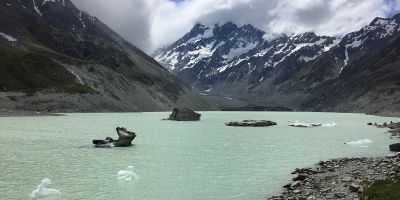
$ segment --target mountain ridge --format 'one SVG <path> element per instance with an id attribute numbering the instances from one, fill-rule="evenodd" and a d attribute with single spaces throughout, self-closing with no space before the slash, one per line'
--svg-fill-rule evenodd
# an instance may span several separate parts
<path id="1" fill-rule="evenodd" d="M 350 88 L 349 92 L 342 88 L 342 90 L 354 98 L 367 99 L 372 98 L 381 99 L 378 101 L 374 101 L 368 109 L 367 100 L 360 102 L 361 106 L 350 106 L 347 97 L 342 99 L 336 99 L 337 103 L 319 99 L 320 95 L 324 96 L 324 91 L 332 90 L 330 82 L 340 86 L 340 81 L 347 77 L 351 79 L 352 75 L 358 75 L 360 80 L 366 78 L 364 73 L 360 73 L 361 69 L 370 70 L 371 65 L 363 65 L 366 58 L 373 57 L 379 54 L 394 63 L 396 54 L 389 54 L 393 57 L 385 57 L 381 50 L 389 51 L 390 41 L 395 40 L 399 36 L 400 28 L 399 23 L 400 13 L 390 18 L 376 18 L 368 25 L 357 31 L 345 35 L 339 40 L 333 37 L 323 36 L 318 36 L 313 33 L 306 33 L 288 36 L 284 35 L 271 41 L 263 40 L 249 50 L 237 56 L 225 64 L 211 61 L 223 56 L 214 53 L 210 56 L 201 58 L 199 69 L 210 72 L 194 81 L 184 77 L 190 72 L 170 71 L 184 79 L 203 92 L 206 97 L 214 99 L 216 104 L 222 106 L 237 106 L 255 105 L 264 106 L 275 105 L 288 107 L 294 110 L 360 112 L 377 113 L 381 112 L 390 113 L 398 113 L 399 108 L 393 108 L 393 103 L 400 97 L 396 94 L 392 95 L 393 99 L 390 105 L 383 101 L 391 96 L 387 94 L 375 94 L 370 97 L 365 96 L 374 91 L 363 88 L 363 93 L 355 92 L 357 88 Z M 167 62 L 175 55 L 193 54 L 193 52 L 173 51 L 176 47 L 172 45 L 168 50 L 152 56 L 167 68 L 171 69 Z M 194 73 L 200 70 L 185 67 L 185 63 L 178 55 L 174 63 L 176 69 L 190 70 Z M 192 45 L 192 49 L 202 49 L 206 47 L 207 41 L 190 42 L 185 45 Z M 215 96 L 226 97 L 239 100 L 232 103 L 225 99 L 219 99 Z M 398 68 L 390 68 L 381 67 L 384 69 L 398 72 Z M 328 99 L 335 99 L 333 95 Z M 373 82 L 379 77 L 375 76 Z M 231 49 L 225 49 L 225 53 Z M 335 96 L 339 96 L 336 90 Z M 381 80 L 376 80 L 379 84 Z M 213 41 L 217 43 L 221 41 Z"/>

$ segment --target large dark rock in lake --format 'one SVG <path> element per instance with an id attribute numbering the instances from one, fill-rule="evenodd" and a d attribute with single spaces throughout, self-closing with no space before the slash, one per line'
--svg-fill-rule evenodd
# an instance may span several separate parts
<path id="1" fill-rule="evenodd" d="M 399 152 L 400 152 L 400 143 L 397 143 L 389 145 L 389 147 L 390 151 Z"/>
<path id="2" fill-rule="evenodd" d="M 130 146 L 132 145 L 132 141 L 136 136 L 137 135 L 133 132 L 126 130 L 126 128 L 121 127 L 117 127 L 116 130 L 119 137 L 117 140 L 115 140 L 110 137 L 108 137 L 104 140 L 93 140 L 93 144 L 94 144 L 96 148 L 102 148 L 121 147 L 125 147 Z"/>
<path id="3" fill-rule="evenodd" d="M 241 121 L 234 121 L 225 123 L 225 125 L 230 126 L 244 126 L 261 127 L 265 127 L 277 125 L 277 123 L 272 121 L 266 120 L 245 120 Z"/>
<path id="4" fill-rule="evenodd" d="M 168 120 L 181 121 L 196 121 L 200 120 L 201 114 L 197 113 L 192 110 L 188 108 L 178 109 L 179 108 L 174 108 L 172 113 L 169 117 Z"/>

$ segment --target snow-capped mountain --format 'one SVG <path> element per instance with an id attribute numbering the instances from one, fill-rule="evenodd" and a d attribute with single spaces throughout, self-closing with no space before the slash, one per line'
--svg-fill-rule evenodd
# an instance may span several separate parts
<path id="1" fill-rule="evenodd" d="M 380 49 L 384 48 L 387 43 L 400 36 L 400 17 L 399 14 L 391 18 L 376 18 L 368 25 L 357 31 L 348 34 L 343 37 L 339 44 L 333 47 L 330 51 L 325 54 L 320 56 L 316 62 L 310 63 L 310 65 L 304 69 L 304 73 L 301 74 L 302 80 L 307 82 L 309 84 L 314 84 L 317 82 L 321 82 L 350 74 L 354 73 L 354 70 L 361 70 L 364 65 L 360 65 L 361 61 L 378 53 Z"/>
<path id="2" fill-rule="evenodd" d="M 264 32 L 249 25 L 238 27 L 230 23 L 222 26 L 206 27 L 198 24 L 185 36 L 170 46 L 159 51 L 155 54 L 155 58 L 168 69 L 201 90 L 210 98 L 223 97 L 217 102 L 222 107 L 228 101 L 240 102 L 242 106 L 246 104 L 267 106 L 274 102 L 297 110 L 315 110 L 392 113 L 396 112 L 400 113 L 400 107 L 390 110 L 384 106 L 390 104 L 400 105 L 400 92 L 396 88 L 400 88 L 398 77 L 400 77 L 399 59 L 400 55 L 400 13 L 391 18 L 377 18 L 368 25 L 357 31 L 347 34 L 340 39 L 307 33 L 288 36 L 284 35 L 270 41 L 263 39 Z M 229 30 L 222 33 L 217 31 L 223 26 Z"/>
<path id="3" fill-rule="evenodd" d="M 232 23 L 227 23 L 223 25 L 216 25 L 213 27 L 207 27 L 200 24 L 196 24 L 189 33 L 168 47 L 160 50 L 156 53 L 155 58 L 169 70 L 174 73 L 178 74 L 187 81 L 193 83 L 204 77 L 213 70 L 219 67 L 231 62 L 241 55 L 253 49 L 258 45 L 263 42 L 262 38 L 264 33 L 250 25 L 239 27 Z"/>
<path id="4" fill-rule="evenodd" d="M 283 71 L 276 68 L 284 68 L 285 73 L 280 76 L 297 71 L 300 67 L 309 62 L 328 50 L 339 42 L 335 38 L 322 36 L 317 36 L 313 33 L 305 33 L 300 35 L 282 36 L 271 41 L 263 40 L 264 32 L 250 25 L 239 27 L 232 23 L 227 23 L 221 26 L 217 25 L 212 27 L 208 27 L 198 24 L 193 27 L 191 31 L 182 38 L 168 47 L 160 50 L 153 57 L 168 69 L 182 78 L 198 87 L 209 87 L 214 84 L 220 84 L 227 81 L 239 81 L 245 78 L 256 79 L 260 82 L 267 78 L 269 71 Z M 283 77 L 275 77 L 277 81 Z"/>
<path id="5" fill-rule="evenodd" d="M 295 88 L 301 93 L 305 93 L 304 86 L 311 87 L 311 89 L 300 103 L 302 108 L 312 108 L 316 110 L 340 111 L 343 110 L 355 112 L 362 112 L 386 114 L 400 114 L 400 84 L 399 80 L 400 74 L 400 13 L 391 18 L 377 18 L 368 25 L 357 31 L 345 35 L 340 43 L 325 54 L 321 55 L 317 60 L 297 74 L 295 78 L 287 81 L 287 84 L 281 88 L 292 88 L 288 92 Z"/>

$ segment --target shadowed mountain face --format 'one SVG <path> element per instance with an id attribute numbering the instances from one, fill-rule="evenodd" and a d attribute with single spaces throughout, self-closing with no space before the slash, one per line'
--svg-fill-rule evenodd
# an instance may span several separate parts
<path id="1" fill-rule="evenodd" d="M 312 92 L 301 105 L 304 108 L 313 108 L 320 111 L 337 111 L 341 110 L 356 111 L 362 111 L 370 113 L 393 114 L 399 115 L 400 113 L 400 49 L 400 15 L 397 15 L 391 19 L 385 19 L 377 18 L 371 24 L 356 32 L 346 35 L 341 42 L 330 55 L 325 55 L 318 59 L 321 61 L 328 60 L 332 61 L 324 65 L 316 62 L 299 75 L 297 81 L 302 84 L 308 84 L 311 82 L 318 82 Z M 320 76 L 323 72 L 328 70 L 334 73 L 329 76 Z"/>
<path id="2" fill-rule="evenodd" d="M 152 58 L 122 38 L 96 18 L 76 8 L 70 0 L 5 0 L 0 3 L 0 107 L 7 109 L 13 109 L 65 111 L 148 111 L 169 110 L 174 107 L 184 106 L 196 109 L 210 109 L 209 105 L 187 85 L 172 75 Z"/>
<path id="3" fill-rule="evenodd" d="M 222 26 L 206 27 L 198 24 L 185 36 L 170 46 L 155 52 L 154 57 L 169 70 L 203 91 L 204 95 L 222 107 L 230 107 L 251 105 L 287 107 L 297 110 L 339 111 L 363 112 L 389 114 L 398 114 L 400 109 L 400 100 L 398 90 L 399 84 L 395 77 L 400 71 L 398 60 L 399 53 L 397 45 L 400 34 L 400 14 L 389 19 L 377 18 L 369 25 L 360 30 L 346 35 L 341 40 L 330 37 L 317 36 L 313 33 L 307 33 L 289 36 L 284 36 L 268 41 L 263 39 L 263 32 L 249 25 L 238 27 L 230 22 Z"/>

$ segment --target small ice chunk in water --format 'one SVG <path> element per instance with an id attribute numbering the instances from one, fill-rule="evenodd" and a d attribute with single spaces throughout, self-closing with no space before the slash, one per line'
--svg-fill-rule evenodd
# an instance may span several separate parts
<path id="1" fill-rule="evenodd" d="M 117 175 L 117 179 L 120 180 L 131 181 L 133 179 L 137 179 L 138 177 L 136 173 L 134 171 L 134 167 L 132 166 L 128 166 L 126 170 L 122 170 L 118 171 Z"/>
<path id="2" fill-rule="evenodd" d="M 338 126 L 335 122 L 332 122 L 328 123 L 322 124 L 322 127 L 337 127 Z"/>
<path id="3" fill-rule="evenodd" d="M 365 145 L 372 143 L 372 140 L 368 139 L 362 139 L 364 140 L 353 141 L 345 143 L 346 144 L 352 145 L 354 146 L 365 147 L 369 147 Z"/>
<path id="4" fill-rule="evenodd" d="M 308 128 L 321 126 L 321 124 L 317 123 L 311 123 L 295 120 L 297 121 L 291 122 L 289 126 L 297 127 L 301 127 Z"/>
<path id="5" fill-rule="evenodd" d="M 62 193 L 58 190 L 53 188 L 48 188 L 51 183 L 51 180 L 47 178 L 46 178 L 41 181 L 41 183 L 37 186 L 36 190 L 32 191 L 31 195 L 30 195 L 31 197 L 37 199 L 35 198 L 40 198 L 57 195 L 59 195 Z"/>

